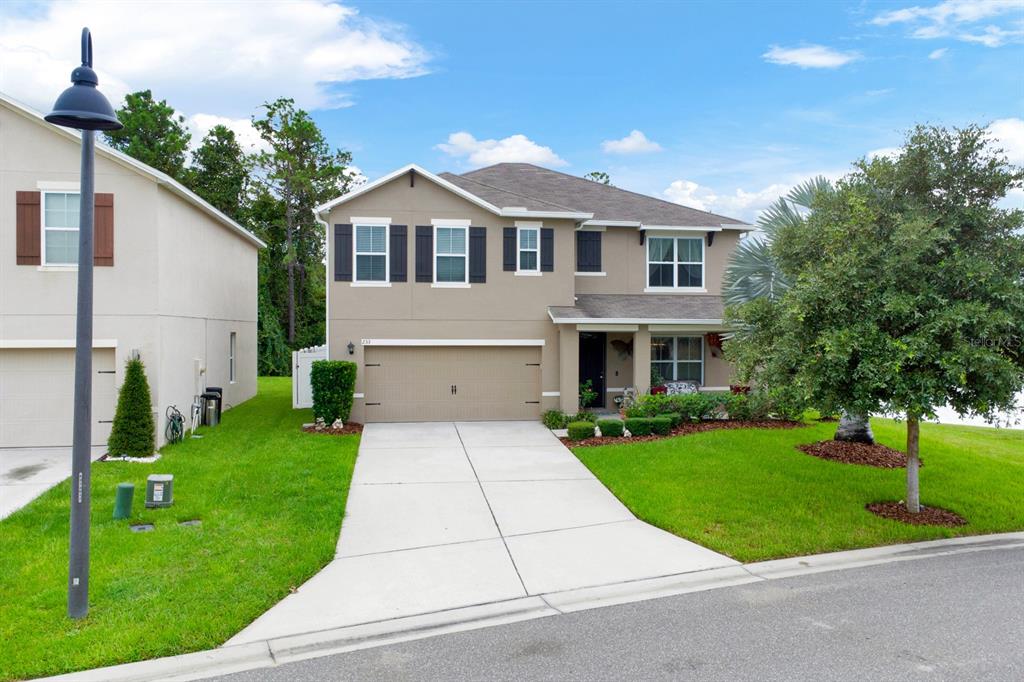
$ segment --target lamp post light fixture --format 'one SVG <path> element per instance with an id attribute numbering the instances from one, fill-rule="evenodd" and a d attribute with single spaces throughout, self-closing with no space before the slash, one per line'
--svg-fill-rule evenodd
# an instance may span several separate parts
<path id="1" fill-rule="evenodd" d="M 81 130 L 82 147 L 81 160 L 78 266 L 71 494 L 68 594 L 68 616 L 75 619 L 82 618 L 88 613 L 90 478 L 93 306 L 94 155 L 94 132 L 122 129 L 110 103 L 97 88 L 98 79 L 92 68 L 92 43 L 89 28 L 83 28 L 81 40 L 81 65 L 73 70 L 71 78 L 73 84 L 58 97 L 52 112 L 43 118 L 55 125 Z"/>

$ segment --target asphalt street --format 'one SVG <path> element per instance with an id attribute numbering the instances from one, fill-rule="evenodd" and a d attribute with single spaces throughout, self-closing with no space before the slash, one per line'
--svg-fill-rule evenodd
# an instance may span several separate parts
<path id="1" fill-rule="evenodd" d="M 768 581 L 562 615 L 329 656 L 216 678 L 222 682 L 285 682 L 362 680 L 818 680 L 1024 680 L 1024 547 L 944 556 Z"/>

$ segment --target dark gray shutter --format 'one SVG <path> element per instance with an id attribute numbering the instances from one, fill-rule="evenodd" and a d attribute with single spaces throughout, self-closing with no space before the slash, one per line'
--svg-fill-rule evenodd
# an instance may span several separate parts
<path id="1" fill-rule="evenodd" d="M 424 282 L 429 283 L 433 281 L 433 226 L 416 226 L 415 263 L 416 261 L 416 282 Z"/>
<path id="2" fill-rule="evenodd" d="M 553 238 L 553 228 L 542 228 L 540 236 L 540 261 L 541 271 L 546 272 L 553 271 L 554 267 Z"/>
<path id="3" fill-rule="evenodd" d="M 601 243 L 602 233 L 597 231 L 576 231 L 576 272 L 601 272 Z"/>
<path id="4" fill-rule="evenodd" d="M 395 282 L 407 282 L 407 226 L 403 225 L 391 225 L 389 229 L 389 257 L 390 281 Z"/>
<path id="5" fill-rule="evenodd" d="M 334 266 L 334 281 L 352 281 L 353 274 L 352 251 L 353 228 L 351 224 L 335 224 L 334 229 L 334 247 L 335 251 Z"/>
<path id="6" fill-rule="evenodd" d="M 486 227 L 469 227 L 469 283 L 486 283 Z"/>
<path id="7" fill-rule="evenodd" d="M 512 227 L 507 227 L 503 229 L 503 271 L 516 271 L 516 228 Z"/>

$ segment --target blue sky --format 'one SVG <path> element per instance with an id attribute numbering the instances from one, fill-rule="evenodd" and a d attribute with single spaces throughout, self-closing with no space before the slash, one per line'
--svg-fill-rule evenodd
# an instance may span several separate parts
<path id="1" fill-rule="evenodd" d="M 76 22 L 89 21 L 96 37 L 103 87 L 115 94 L 149 86 L 181 111 L 199 133 L 214 121 L 231 120 L 240 130 L 258 102 L 288 94 L 310 109 L 334 145 L 353 151 L 355 164 L 371 178 L 413 161 L 433 170 L 465 170 L 498 160 L 529 160 L 575 174 L 607 170 L 616 185 L 747 219 L 794 183 L 818 172 L 837 177 L 857 156 L 898 146 L 904 132 L 916 122 L 956 125 L 998 122 L 992 131 L 1017 163 L 1024 163 L 1024 3 L 991 1 L 779 3 L 375 2 L 334 5 L 313 0 L 285 4 L 163 3 L 126 14 L 115 5 L 74 1 L 57 4 L 18 3 L 0 11 L 0 88 L 41 108 L 48 93 L 25 75 L 43 73 L 63 87 L 74 56 Z M 167 66 L 168 56 L 185 65 L 176 72 Z"/>

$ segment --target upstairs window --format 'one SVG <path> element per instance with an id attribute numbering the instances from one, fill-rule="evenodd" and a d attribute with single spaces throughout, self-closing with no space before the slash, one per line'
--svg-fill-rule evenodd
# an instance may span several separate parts
<path id="1" fill-rule="evenodd" d="M 518 271 L 523 272 L 539 272 L 539 228 L 518 228 Z"/>
<path id="2" fill-rule="evenodd" d="M 44 205 L 42 222 L 43 234 L 43 265 L 78 265 L 79 216 L 80 198 L 79 193 L 45 192 L 43 196 Z"/>
<path id="3" fill-rule="evenodd" d="M 648 288 L 665 288 L 700 289 L 704 287 L 704 242 L 702 238 L 680 237 L 647 237 Z"/>
<path id="4" fill-rule="evenodd" d="M 388 227 L 383 225 L 355 225 L 355 282 L 386 282 L 388 277 L 387 266 L 387 240 Z"/>
<path id="5" fill-rule="evenodd" d="M 467 227 L 439 227 L 435 227 L 435 283 L 468 283 L 467 252 Z"/>

